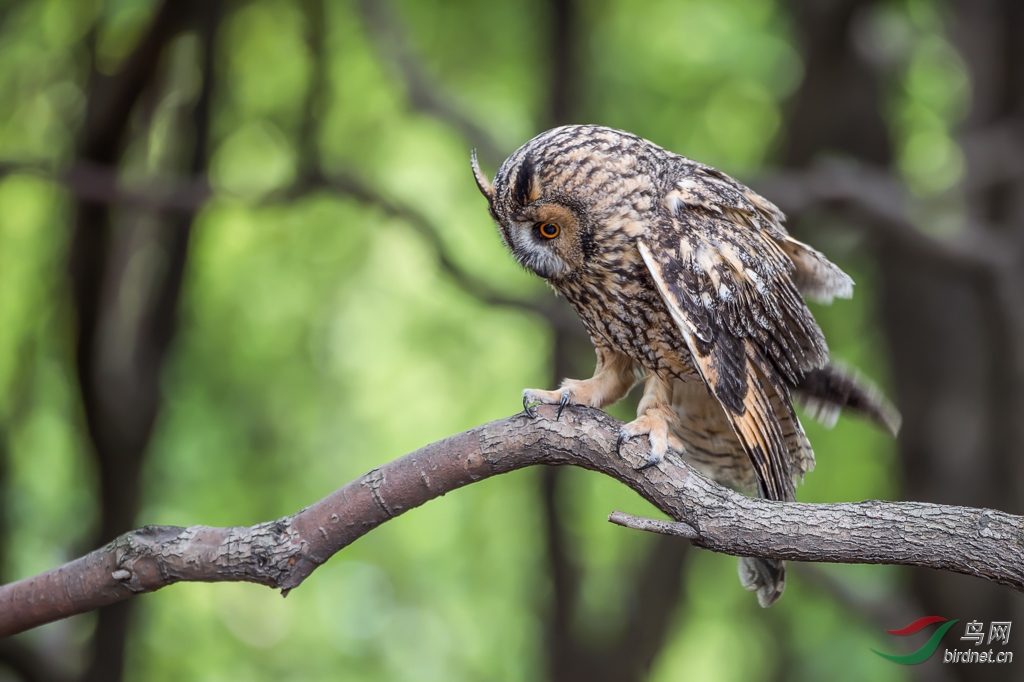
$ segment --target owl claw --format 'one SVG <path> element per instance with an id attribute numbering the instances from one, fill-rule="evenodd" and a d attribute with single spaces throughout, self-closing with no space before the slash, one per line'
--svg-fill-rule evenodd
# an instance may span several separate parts
<path id="1" fill-rule="evenodd" d="M 663 457 L 659 455 L 651 454 L 645 462 L 645 463 L 640 466 L 635 468 L 636 471 L 642 471 L 652 467 L 663 461 Z"/>
<path id="2" fill-rule="evenodd" d="M 663 453 L 658 452 L 659 448 L 659 441 L 652 441 L 652 452 L 643 464 L 635 468 L 636 471 L 642 471 L 652 467 L 663 461 L 664 457 Z M 621 445 L 629 438 L 633 435 L 643 435 L 641 434 L 629 434 L 624 427 L 619 433 L 616 443 L 615 452 L 621 459 Z"/>
<path id="3" fill-rule="evenodd" d="M 616 452 L 621 458 L 621 445 L 627 440 L 634 437 L 646 435 L 650 443 L 650 453 L 644 463 L 634 469 L 638 471 L 642 471 L 657 465 L 664 460 L 669 451 L 674 451 L 681 454 L 685 449 L 681 441 L 671 434 L 667 418 L 656 411 L 649 411 L 635 420 L 624 425 L 620 430 L 616 444 Z"/>
<path id="4" fill-rule="evenodd" d="M 559 402 L 559 406 L 556 415 L 556 421 L 558 421 L 563 411 L 570 401 L 571 395 L 569 391 L 564 391 L 561 395 Z"/>
<path id="5" fill-rule="evenodd" d="M 525 394 L 523 397 L 523 411 L 527 418 L 532 419 L 536 418 L 537 414 L 534 408 L 535 405 L 540 404 L 539 401 L 535 401 L 531 402 Z"/>
<path id="6" fill-rule="evenodd" d="M 569 389 L 549 391 L 534 389 L 526 389 L 523 393 L 523 401 L 524 411 L 530 419 L 537 417 L 537 412 L 533 407 L 539 405 L 557 405 L 556 421 L 559 419 L 567 406 L 574 403 L 573 398 L 573 392 Z"/>

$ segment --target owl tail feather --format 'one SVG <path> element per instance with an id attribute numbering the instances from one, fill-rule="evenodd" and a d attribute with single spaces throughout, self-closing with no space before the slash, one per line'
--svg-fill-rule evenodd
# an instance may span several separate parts
<path id="1" fill-rule="evenodd" d="M 900 413 L 876 386 L 854 371 L 846 369 L 834 363 L 807 372 L 794 392 L 794 399 L 814 417 L 830 428 L 835 424 L 840 412 L 844 408 L 869 419 L 887 430 L 894 436 L 898 434 L 901 423 Z"/>
<path id="2" fill-rule="evenodd" d="M 764 608 L 771 606 L 781 596 L 785 586 L 785 562 L 778 560 L 744 557 L 739 557 L 739 573 L 740 581 L 744 588 L 750 591 L 756 591 L 759 604 Z"/>

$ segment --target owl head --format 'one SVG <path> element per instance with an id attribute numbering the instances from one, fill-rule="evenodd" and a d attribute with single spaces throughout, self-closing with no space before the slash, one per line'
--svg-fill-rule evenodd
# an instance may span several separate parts
<path id="1" fill-rule="evenodd" d="M 552 282 L 571 279 L 585 266 L 594 249 L 594 232 L 600 222 L 586 193 L 567 181 L 568 161 L 544 143 L 545 137 L 556 131 L 549 131 L 527 143 L 503 163 L 492 184 L 480 170 L 475 153 L 472 157 L 472 167 L 478 187 L 488 201 L 490 213 L 497 223 L 504 242 L 518 262 L 527 269 Z"/>
<path id="2" fill-rule="evenodd" d="M 472 164 L 478 187 L 488 201 L 490 213 L 497 223 L 504 243 L 522 266 L 548 280 L 566 279 L 583 267 L 588 255 L 586 245 L 592 242 L 593 229 L 587 207 L 580 197 L 564 192 L 545 192 L 545 184 L 535 161 L 527 154 L 520 156 L 516 153 L 503 164 L 492 185 L 481 172 L 474 153 Z"/>
<path id="3" fill-rule="evenodd" d="M 519 263 L 555 285 L 577 279 L 613 256 L 613 252 L 636 233 L 630 224 L 648 216 L 644 215 L 652 206 L 658 178 L 668 153 L 656 145 L 630 133 L 597 125 L 571 125 L 547 130 L 526 143 L 502 164 L 492 184 L 482 173 L 474 153 L 472 167 L 480 191 L 488 201 L 491 215 L 498 224 L 504 242 Z"/>

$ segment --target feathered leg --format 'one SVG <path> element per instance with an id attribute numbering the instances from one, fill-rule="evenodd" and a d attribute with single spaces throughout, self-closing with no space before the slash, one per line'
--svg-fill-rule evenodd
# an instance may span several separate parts
<path id="1" fill-rule="evenodd" d="M 607 348 L 596 347 L 597 359 L 594 376 L 590 379 L 585 380 L 565 379 L 558 390 L 525 389 L 523 393 L 524 408 L 529 414 L 530 406 L 536 404 L 560 404 L 559 415 L 567 404 L 583 405 L 600 409 L 616 402 L 623 397 L 636 382 L 634 363 L 628 356 Z"/>
<path id="2" fill-rule="evenodd" d="M 644 469 L 655 465 L 662 460 L 670 449 L 682 454 L 684 450 L 683 443 L 672 433 L 671 428 L 676 416 L 672 406 L 672 384 L 651 373 L 646 382 L 643 396 L 639 402 L 636 419 L 624 425 L 620 431 L 617 448 L 625 441 L 636 436 L 648 435 L 651 446 L 651 452 L 648 459 L 639 469 Z"/>

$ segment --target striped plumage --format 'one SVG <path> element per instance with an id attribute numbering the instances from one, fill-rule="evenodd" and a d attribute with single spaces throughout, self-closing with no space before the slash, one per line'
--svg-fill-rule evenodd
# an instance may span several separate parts
<path id="1" fill-rule="evenodd" d="M 829 365 L 826 341 L 800 294 L 823 301 L 852 295 L 852 281 L 820 253 L 790 237 L 781 224 L 783 216 L 775 206 L 720 171 L 674 154 L 630 133 L 597 126 L 566 126 L 545 132 L 524 145 L 503 163 L 491 185 L 473 161 L 474 174 L 507 246 L 522 265 L 543 277 L 573 305 L 590 335 L 598 355 L 594 378 L 565 381 L 559 391 L 525 390 L 524 399 L 546 403 L 570 402 L 602 408 L 622 398 L 640 375 L 646 381 L 636 420 L 624 426 L 622 437 L 649 436 L 654 464 L 671 448 L 716 481 L 746 493 L 778 500 L 794 500 L 794 481 L 814 467 L 814 454 L 791 404 L 795 393 L 825 413 L 848 404 L 891 424 L 895 412 L 874 392 Z M 741 559 L 741 578 L 748 589 L 756 589 L 762 606 L 775 602 L 785 585 L 782 562 Z"/>

